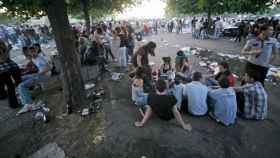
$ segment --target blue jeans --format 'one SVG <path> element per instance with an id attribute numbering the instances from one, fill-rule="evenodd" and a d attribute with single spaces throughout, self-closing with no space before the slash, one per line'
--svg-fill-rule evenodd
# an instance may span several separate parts
<path id="1" fill-rule="evenodd" d="M 221 32 L 219 28 L 215 28 L 214 33 L 214 39 L 219 39 L 220 37 Z"/>
<path id="2" fill-rule="evenodd" d="M 32 99 L 31 95 L 29 91 L 29 88 L 37 83 L 44 82 L 48 80 L 49 78 L 49 76 L 45 75 L 41 75 L 39 76 L 31 74 L 30 75 L 26 75 L 22 77 L 22 83 L 20 83 L 16 89 L 20 97 L 21 103 L 24 105 L 28 104 L 32 104 Z"/>
<path id="3" fill-rule="evenodd" d="M 219 86 L 219 84 L 217 80 L 213 79 L 207 79 L 206 82 L 206 86 Z"/>

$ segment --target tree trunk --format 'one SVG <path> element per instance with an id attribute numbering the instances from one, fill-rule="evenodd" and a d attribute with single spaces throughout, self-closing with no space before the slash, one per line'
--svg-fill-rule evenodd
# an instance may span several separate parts
<path id="1" fill-rule="evenodd" d="M 211 13 L 212 13 L 211 10 L 211 5 L 208 9 L 207 13 L 208 23 L 208 33 L 211 29 L 212 22 Z"/>
<path id="2" fill-rule="evenodd" d="M 86 27 L 86 33 L 89 34 L 90 32 L 90 23 L 89 8 L 89 0 L 81 0 L 81 7 L 84 14 L 85 21 Z"/>
<path id="3" fill-rule="evenodd" d="M 73 110 L 78 110 L 79 106 L 83 105 L 85 96 L 85 92 L 84 85 L 81 73 L 81 67 L 78 55 L 76 51 L 73 31 L 71 29 L 68 18 L 66 5 L 64 0 L 50 0 L 50 1 L 46 9 L 47 13 L 55 38 L 57 49 L 59 53 L 59 58 L 61 63 L 62 69 L 62 74 L 63 92 L 65 100 L 69 107 Z"/>

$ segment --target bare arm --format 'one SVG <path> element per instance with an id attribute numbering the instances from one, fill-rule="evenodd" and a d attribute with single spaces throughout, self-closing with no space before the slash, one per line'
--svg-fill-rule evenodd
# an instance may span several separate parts
<path id="1" fill-rule="evenodd" d="M 177 121 L 182 127 L 185 131 L 186 130 L 191 131 L 192 129 L 191 125 L 189 124 L 185 124 L 185 122 L 183 120 L 181 115 L 178 110 L 176 106 L 174 106 L 172 110 L 173 113 Z"/>
<path id="2" fill-rule="evenodd" d="M 258 55 L 262 52 L 261 51 L 260 49 L 252 48 L 250 42 L 249 40 L 241 51 L 241 55 Z"/>
<path id="3" fill-rule="evenodd" d="M 38 75 L 41 75 L 46 73 L 50 71 L 50 67 L 49 64 L 46 64 L 44 67 L 43 71 L 38 73 Z"/>
<path id="4" fill-rule="evenodd" d="M 141 58 L 142 60 L 142 58 L 139 54 L 137 57 L 137 63 L 138 67 L 142 67 Z"/>
<path id="5" fill-rule="evenodd" d="M 275 58 L 276 60 L 278 53 L 279 55 L 279 49 L 277 48 L 273 48 L 272 51 L 271 60 L 270 58 L 270 62 L 271 64 L 274 60 L 275 62 Z"/>
<path id="6" fill-rule="evenodd" d="M 150 106 L 147 106 L 144 117 L 143 118 L 141 122 L 135 122 L 135 126 L 138 127 L 143 127 L 146 122 L 148 121 L 152 114 L 152 110 Z"/>

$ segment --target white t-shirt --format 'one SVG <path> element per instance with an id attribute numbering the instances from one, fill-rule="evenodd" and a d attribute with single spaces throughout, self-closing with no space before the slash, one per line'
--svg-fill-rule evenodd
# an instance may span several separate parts
<path id="1" fill-rule="evenodd" d="M 48 65 L 48 62 L 43 56 L 39 55 L 35 58 L 32 58 L 32 62 L 35 64 L 39 71 L 40 74 L 44 69 L 45 66 Z M 49 70 L 46 74 L 45 72 L 46 75 L 50 75 L 51 73 Z"/>
<path id="2" fill-rule="evenodd" d="M 221 21 L 217 21 L 215 22 L 215 26 L 218 30 L 219 29 L 223 28 L 223 25 Z"/>

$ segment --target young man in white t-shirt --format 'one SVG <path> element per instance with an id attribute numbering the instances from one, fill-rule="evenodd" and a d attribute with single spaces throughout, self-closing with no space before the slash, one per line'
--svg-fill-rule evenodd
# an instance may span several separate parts
<path id="1" fill-rule="evenodd" d="M 215 21 L 215 25 L 214 36 L 215 39 L 219 39 L 223 28 L 223 24 L 218 16 L 216 23 Z"/>
<path id="2" fill-rule="evenodd" d="M 38 52 L 35 47 L 29 47 L 30 50 L 32 58 L 32 62 L 35 64 L 39 71 L 37 71 L 39 72 L 34 74 L 23 76 L 22 79 L 22 83 L 18 85 L 17 90 L 19 94 L 23 107 L 18 113 L 19 114 L 26 112 L 27 112 L 32 109 L 32 105 L 33 101 L 31 95 L 29 91 L 29 88 L 39 82 L 43 82 L 48 80 L 51 74 L 51 70 L 50 66 L 45 58 L 45 57 L 42 56 L 38 54 Z"/>

